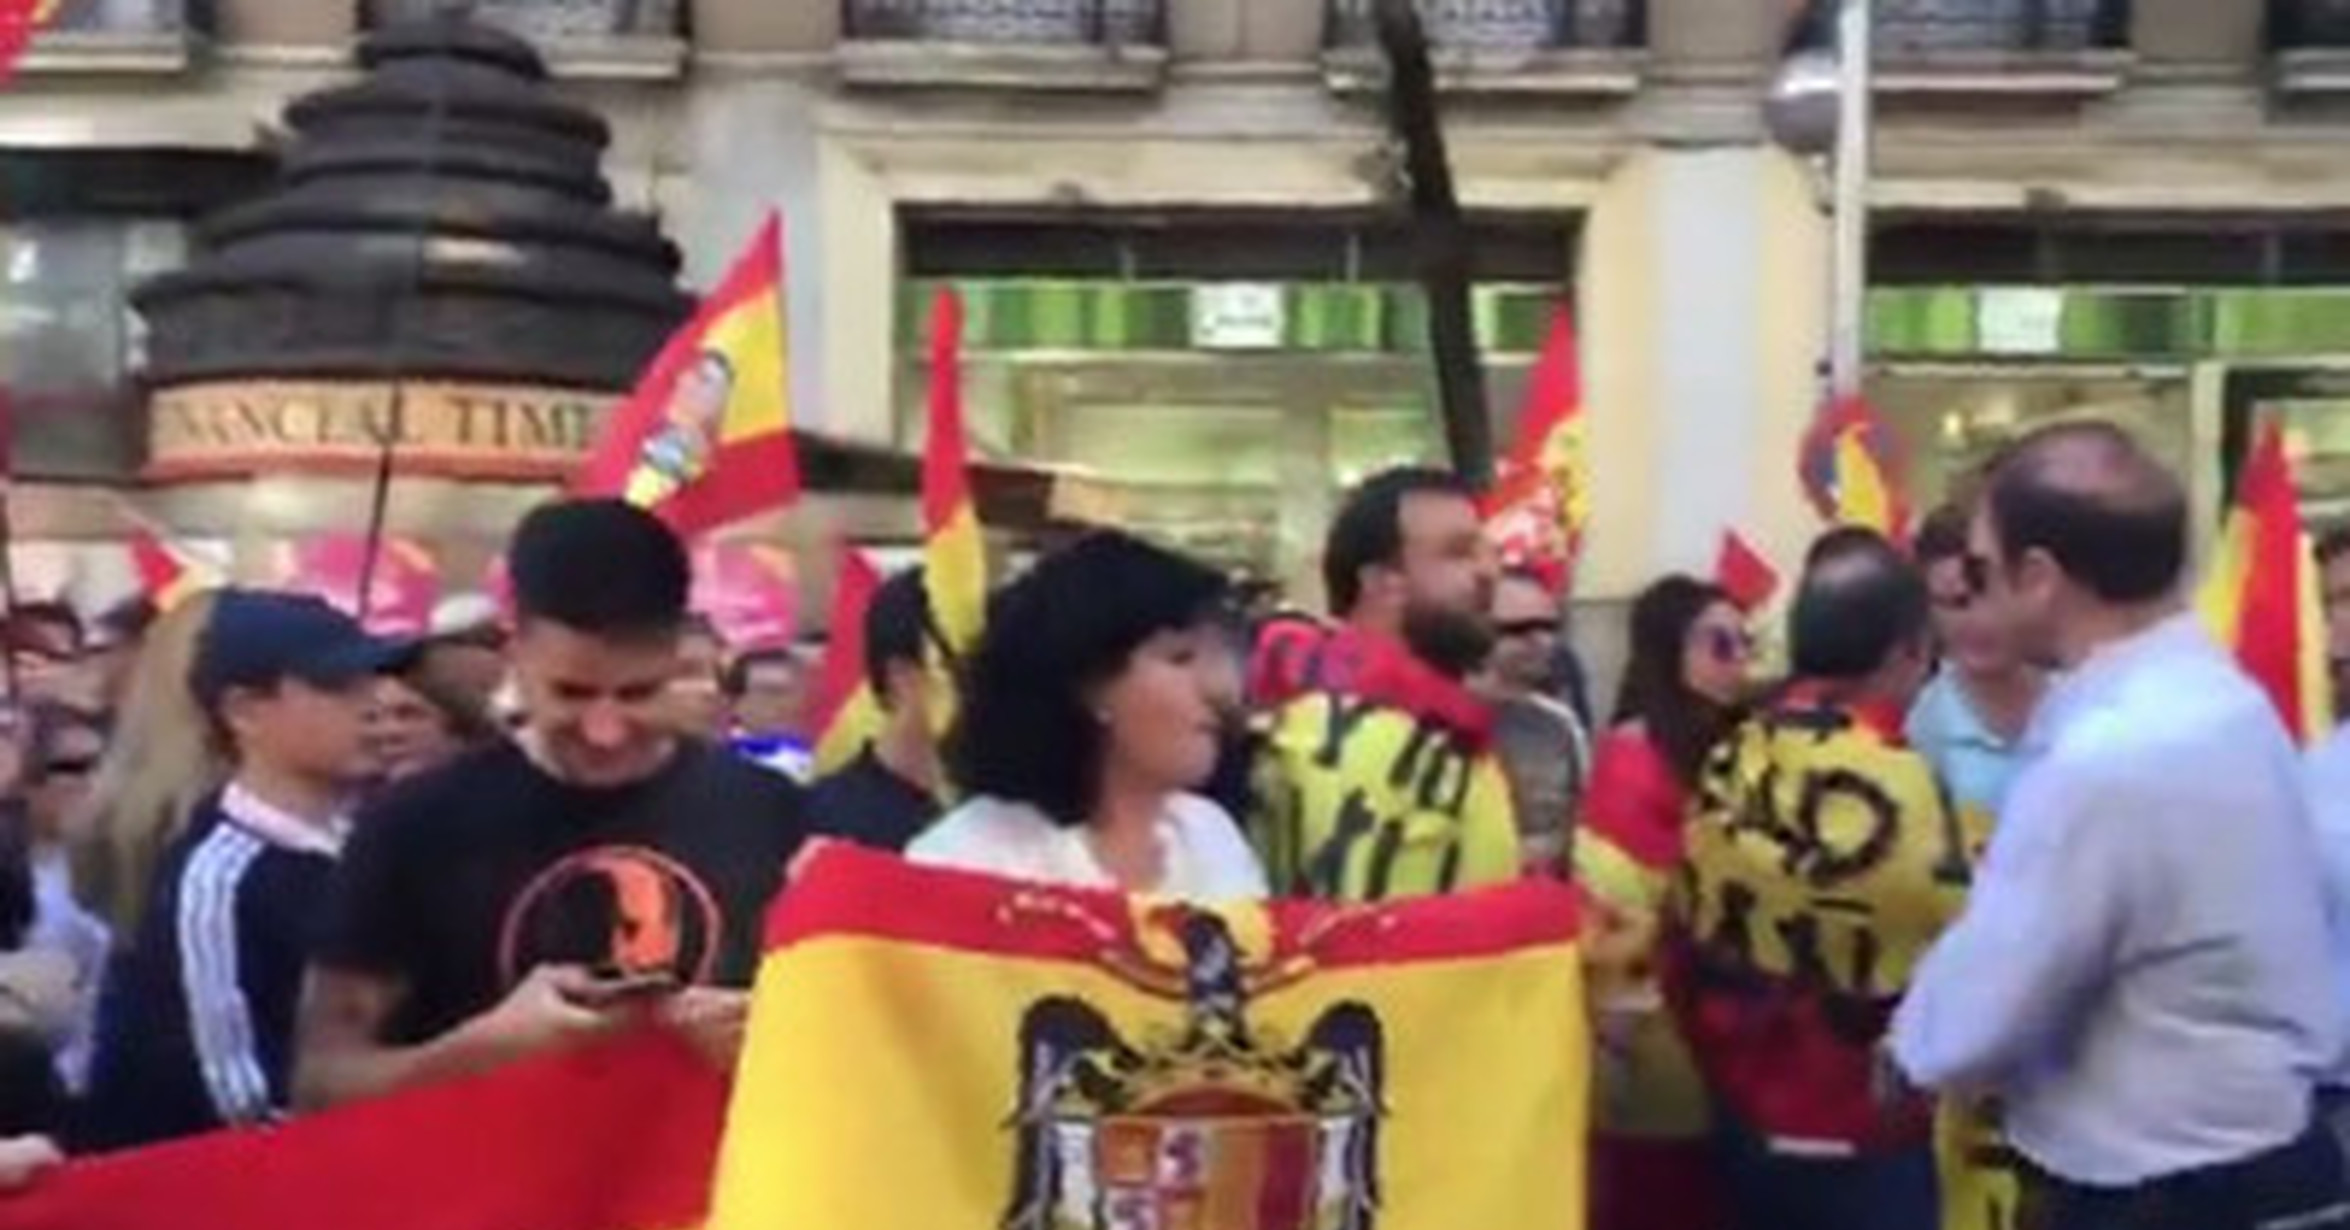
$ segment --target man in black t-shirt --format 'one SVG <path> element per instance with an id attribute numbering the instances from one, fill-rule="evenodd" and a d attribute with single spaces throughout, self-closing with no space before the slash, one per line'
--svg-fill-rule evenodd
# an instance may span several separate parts
<path id="1" fill-rule="evenodd" d="M 885 851 L 900 852 L 942 812 L 934 793 L 939 774 L 936 741 L 932 727 L 934 674 L 926 666 L 927 653 L 937 646 L 921 571 L 913 568 L 891 577 L 875 592 L 864 621 L 867 682 L 887 720 L 884 729 L 849 763 L 814 785 L 809 795 L 808 814 L 816 830 Z"/>
<path id="2" fill-rule="evenodd" d="M 576 501 L 539 508 L 518 527 L 508 558 L 518 618 L 511 659 L 526 719 L 516 742 L 477 752 L 396 788 L 363 813 L 343 864 L 304 1005 L 296 1096 L 305 1107 L 331 1105 L 485 1068 L 604 1030 L 652 1009 L 725 1061 L 739 1042 L 749 984 L 759 957 L 762 916 L 803 836 L 799 791 L 786 780 L 677 733 L 668 689 L 677 676 L 688 585 L 687 557 L 671 532 L 646 512 L 616 501 Z"/>

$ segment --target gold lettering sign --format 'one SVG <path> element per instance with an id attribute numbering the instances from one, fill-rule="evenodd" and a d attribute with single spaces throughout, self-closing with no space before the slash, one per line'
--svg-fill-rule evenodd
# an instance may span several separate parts
<path id="1" fill-rule="evenodd" d="M 344 472 L 373 470 L 385 439 L 394 438 L 395 464 L 403 474 L 527 482 L 567 478 L 592 444 L 606 414 L 618 399 L 606 394 L 533 386 L 436 382 L 409 382 L 395 403 L 391 384 L 374 382 L 239 381 L 191 385 L 160 391 L 152 397 L 147 478 L 165 482 L 236 477 L 264 471 Z"/>

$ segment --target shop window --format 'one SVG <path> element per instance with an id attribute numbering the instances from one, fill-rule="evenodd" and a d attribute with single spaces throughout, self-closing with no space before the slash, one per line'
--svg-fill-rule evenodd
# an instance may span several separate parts
<path id="1" fill-rule="evenodd" d="M 4 279 L 6 311 L 0 313 L 0 382 L 4 382 L 14 433 L 13 465 L 22 477 L 119 480 L 135 475 L 141 438 L 140 396 L 131 375 L 142 362 L 143 329 L 127 301 L 132 287 L 146 276 L 179 266 L 185 257 L 185 230 L 178 220 L 83 219 L 0 222 L 0 279 Z"/>
<path id="2" fill-rule="evenodd" d="M 2279 49 L 2350 49 L 2350 0 L 2271 0 L 2269 8 L 2269 32 L 2272 45 Z"/>
<path id="3" fill-rule="evenodd" d="M 572 40 L 672 36 L 679 30 L 679 0 L 474 0 L 463 8 L 472 19 L 500 27 L 535 43 L 554 44 Z M 443 0 L 372 0 L 373 23 L 379 25 L 428 19 L 451 7 Z"/>
<path id="4" fill-rule="evenodd" d="M 2027 219 L 1952 215 L 1896 217 L 1880 220 L 1872 240 L 1872 281 L 1879 285 L 2219 285 L 2238 286 L 2339 285 L 2350 280 L 2350 228 L 2313 217 L 2131 217 L 2039 223 Z"/>
<path id="5" fill-rule="evenodd" d="M 2075 53 L 2123 48 L 2128 44 L 2131 7 L 2127 0 L 1877 0 L 1874 12 L 1879 55 L 1890 59 L 1956 53 Z M 1790 49 L 1832 46 L 1839 0 L 1811 0 L 1794 29 Z"/>

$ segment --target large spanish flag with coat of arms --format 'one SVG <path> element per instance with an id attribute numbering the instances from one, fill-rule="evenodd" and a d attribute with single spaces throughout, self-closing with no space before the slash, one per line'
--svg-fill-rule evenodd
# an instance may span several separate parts
<path id="1" fill-rule="evenodd" d="M 712 1230 L 1439 1230 L 1582 1226 L 1588 1044 L 1570 889 L 1539 882 L 1388 907 L 1336 907 L 1291 903 L 1208 908 L 1033 886 L 914 867 L 883 855 L 834 846 L 815 855 L 775 913 L 713 1197 Z"/>

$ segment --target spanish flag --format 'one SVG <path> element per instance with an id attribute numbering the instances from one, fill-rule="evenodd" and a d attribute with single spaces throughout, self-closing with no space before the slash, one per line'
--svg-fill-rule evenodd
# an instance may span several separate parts
<path id="1" fill-rule="evenodd" d="M 1485 506 L 1488 530 L 1505 564 L 1532 569 L 1557 593 L 1569 591 L 1590 511 L 1588 464 L 1577 342 L 1571 310 L 1563 304 L 1556 310 L 1543 348 L 1532 371 L 1512 451 L 1504 461 Z"/>
<path id="2" fill-rule="evenodd" d="M 1801 475 L 1804 489 L 1820 516 L 1834 524 L 1866 526 L 1898 541 L 1907 537 L 1909 512 L 1901 492 L 1897 452 L 1889 425 L 1859 396 L 1838 399 L 1807 431 L 1802 448 Z"/>
<path id="3" fill-rule="evenodd" d="M 217 583 L 193 567 L 155 534 L 143 528 L 133 530 L 128 546 L 144 595 L 157 611 L 168 611 L 193 595 Z"/>
<path id="4" fill-rule="evenodd" d="M 55 16 L 62 0 L 0 0 L 0 84 L 4 84 L 12 76 L 17 63 L 46 24 Z"/>
<path id="5" fill-rule="evenodd" d="M 962 302 L 951 288 L 941 288 L 935 297 L 931 324 L 928 423 L 922 478 L 922 504 L 925 532 L 924 583 L 932 619 L 949 652 L 958 655 L 968 654 L 980 637 L 988 594 L 984 544 L 969 483 L 967 441 L 961 391 L 960 347 L 964 316 Z"/>
<path id="6" fill-rule="evenodd" d="M 2243 668 L 2269 693 L 2287 727 L 2304 743 L 2321 739 L 2332 730 L 2333 718 L 2326 657 L 2326 638 L 2317 568 L 2301 518 L 2293 466 L 2281 423 L 2271 416 L 2258 423 L 2251 451 L 2238 478 L 2236 497 L 2197 603 L 2214 638 L 2232 648 Z"/>
<path id="7" fill-rule="evenodd" d="M 811 860 L 774 911 L 714 1192 L 710 1230 L 1082 1230 L 1123 1226 L 1241 1230 L 1439 1230 L 1582 1226 L 1587 1039 L 1571 890 L 1533 880 L 1499 891 L 1374 910 L 1286 903 L 1208 909 L 919 868 L 883 854 L 831 845 Z"/>
<path id="8" fill-rule="evenodd" d="M 815 736 L 816 773 L 831 773 L 854 759 L 881 728 L 882 714 L 867 677 L 865 617 L 883 580 L 864 553 L 845 542 L 841 544 L 826 649 L 816 680 L 810 727 Z"/>
<path id="9" fill-rule="evenodd" d="M 780 291 L 783 263 L 781 219 L 772 215 L 691 320 L 664 347 L 627 401 L 615 410 L 575 486 L 577 494 L 620 497 L 651 509 L 684 537 L 794 501 L 799 488 L 788 403 L 787 333 Z"/>
<path id="10" fill-rule="evenodd" d="M 486 1076 L 438 1085 L 261 1130 L 234 1131 L 82 1161 L 0 1200 L 0 1230 L 545 1230 L 684 1230 L 702 1223 L 728 1094 L 726 1078 L 677 1037 L 650 1029 L 579 1050 L 532 1059 Z"/>

